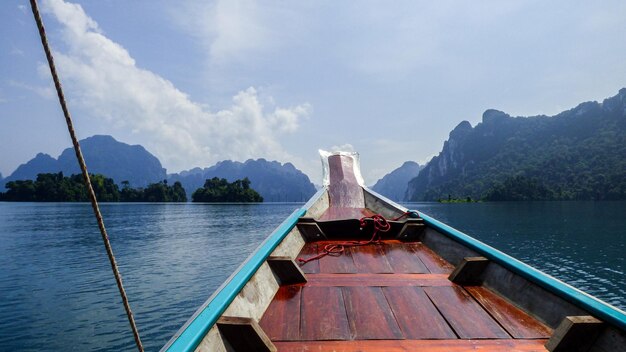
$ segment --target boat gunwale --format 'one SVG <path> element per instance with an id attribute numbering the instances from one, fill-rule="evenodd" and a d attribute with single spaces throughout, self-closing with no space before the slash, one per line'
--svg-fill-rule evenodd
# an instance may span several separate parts
<path id="1" fill-rule="evenodd" d="M 326 191 L 325 187 L 314 194 L 312 198 L 301 207 L 295 210 L 270 234 L 202 305 L 196 311 L 187 321 L 170 339 L 167 344 L 162 347 L 160 351 L 193 351 L 199 344 L 241 290 L 257 271 L 269 256 L 297 224 L 299 218 L 303 216 L 307 211 Z"/>
<path id="2" fill-rule="evenodd" d="M 584 309 L 611 324 L 626 331 L 626 312 L 572 286 L 500 251 L 422 212 L 418 211 L 425 224 L 468 248 L 473 250 L 518 275 L 570 302 Z M 369 189 L 363 188 L 373 196 L 402 211 L 413 211 Z"/>

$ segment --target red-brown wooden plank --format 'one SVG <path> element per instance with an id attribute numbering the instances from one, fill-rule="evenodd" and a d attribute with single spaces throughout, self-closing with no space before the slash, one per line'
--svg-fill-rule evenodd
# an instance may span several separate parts
<path id="1" fill-rule="evenodd" d="M 457 338 L 455 334 L 425 294 L 422 288 L 409 286 L 403 287 L 386 287 L 382 288 L 384 294 L 406 339 L 452 339 Z"/>
<path id="2" fill-rule="evenodd" d="M 552 330 L 522 310 L 516 307 L 498 295 L 486 288 L 477 286 L 475 287 L 468 287 L 464 288 L 515 338 L 549 338 L 552 334 Z"/>
<path id="3" fill-rule="evenodd" d="M 397 352 L 418 351 L 441 352 L 461 352 L 472 351 L 495 352 L 546 352 L 547 350 L 544 345 L 548 341 L 543 339 L 537 340 L 518 340 L 510 339 L 488 340 L 457 340 L 371 340 L 337 341 L 287 342 L 275 342 L 275 345 L 279 351 L 290 352 L 302 352 L 306 351 L 327 352 L 341 351 L 346 352 L 366 351 L 379 352 Z"/>
<path id="4" fill-rule="evenodd" d="M 351 338 L 350 330 L 344 304 L 344 300 L 341 288 L 337 287 L 304 287 L 302 290 L 301 313 L 301 338 L 304 340 L 346 340 Z"/>
<path id="5" fill-rule="evenodd" d="M 465 290 L 458 286 L 450 287 L 425 287 L 424 290 L 431 300 L 442 314 L 460 338 L 466 339 L 481 338 L 511 338 L 508 334 Z"/>
<path id="6" fill-rule="evenodd" d="M 380 287 L 343 287 L 346 310 L 350 326 L 354 339 L 402 339 L 403 335 L 399 328 L 391 310 Z"/>
<path id="7" fill-rule="evenodd" d="M 270 339 L 274 341 L 295 341 L 300 340 L 300 307 L 302 286 L 296 285 L 280 287 L 260 321 L 259 324 Z"/>
<path id="8" fill-rule="evenodd" d="M 318 254 L 318 244 L 314 242 L 305 243 L 305 244 L 297 258 L 305 259 L 312 258 Z M 313 260 L 301 265 L 301 269 L 307 274 L 316 273 L 320 272 L 319 260 Z"/>
<path id="9" fill-rule="evenodd" d="M 393 273 L 393 270 L 387 260 L 382 245 L 373 243 L 367 245 L 351 247 L 354 262 L 359 273 Z"/>
<path id="10" fill-rule="evenodd" d="M 429 248 L 420 243 L 410 244 L 411 248 L 425 265 L 431 273 L 436 274 L 449 274 L 453 271 L 454 267 L 449 263 L 435 253 Z"/>
<path id="11" fill-rule="evenodd" d="M 392 268 L 395 273 L 428 273 L 430 272 L 415 253 L 411 244 L 399 243 L 385 243 L 384 247 L 385 255 Z"/>
<path id="12" fill-rule="evenodd" d="M 319 259 L 320 273 L 357 273 L 356 267 L 353 260 L 352 253 L 352 248 L 346 247 L 342 253 L 335 255 L 327 255 Z M 322 252 L 322 248 L 328 243 L 318 243 L 318 251 Z"/>
<path id="13" fill-rule="evenodd" d="M 307 281 L 306 286 L 453 286 L 454 284 L 448 280 L 448 275 L 444 274 L 352 274 L 328 274 L 323 273 L 319 274 L 311 274 L 307 275 Z"/>

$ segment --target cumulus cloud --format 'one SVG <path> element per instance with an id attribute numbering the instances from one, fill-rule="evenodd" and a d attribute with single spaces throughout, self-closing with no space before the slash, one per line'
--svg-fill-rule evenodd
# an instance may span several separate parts
<path id="1" fill-rule="evenodd" d="M 302 118 L 308 115 L 311 108 L 308 103 L 291 107 L 264 106 L 259 98 L 257 90 L 252 87 L 241 91 L 233 97 L 231 107 L 218 111 L 211 111 L 206 107 L 191 100 L 189 96 L 175 87 L 171 82 L 150 71 L 140 68 L 127 50 L 104 35 L 95 21 L 86 14 L 80 5 L 68 3 L 61 0 L 47 0 L 44 4 L 45 12 L 50 14 L 62 25 L 61 37 L 66 47 L 62 52 L 54 52 L 60 72 L 69 89 L 74 101 L 87 110 L 95 118 L 104 120 L 115 128 L 132 130 L 134 133 L 151 136 L 147 147 L 156 154 L 169 169 L 178 170 L 200 165 L 208 165 L 218 160 L 263 157 L 283 160 L 289 157 L 278 141 L 279 135 L 296 131 Z"/>
<path id="2" fill-rule="evenodd" d="M 259 5 L 256 1 L 246 0 L 219 0 L 210 2 L 204 1 L 188 1 L 180 5 L 174 15 L 178 20 L 179 24 L 198 39 L 208 48 L 211 61 L 218 64 L 246 58 L 252 53 L 272 47 L 277 43 L 273 39 L 281 33 L 272 31 L 263 15 L 268 11 L 267 4 Z"/>

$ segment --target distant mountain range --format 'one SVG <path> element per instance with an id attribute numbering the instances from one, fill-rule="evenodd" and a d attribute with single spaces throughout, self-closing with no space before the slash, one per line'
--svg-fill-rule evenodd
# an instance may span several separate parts
<path id="1" fill-rule="evenodd" d="M 376 192 L 394 201 L 404 201 L 409 181 L 417 176 L 422 168 L 424 168 L 417 163 L 412 161 L 406 161 L 403 165 L 393 171 L 377 181 L 375 185 L 370 188 Z"/>
<path id="2" fill-rule="evenodd" d="M 196 168 L 176 174 L 168 175 L 168 182 L 180 181 L 189 195 L 198 188 L 203 186 L 206 179 L 215 177 L 224 178 L 231 182 L 237 179 L 248 177 L 251 182 L 251 187 L 257 191 L 266 202 L 303 202 L 308 200 L 316 191 L 315 187 L 307 176 L 290 163 L 282 164 L 276 161 L 268 161 L 264 159 L 250 160 L 242 163 L 228 160 L 219 162 L 215 165 L 204 169 Z"/>
<path id="3" fill-rule="evenodd" d="M 166 170 L 157 158 L 140 145 L 130 145 L 117 141 L 113 137 L 105 135 L 96 135 L 80 141 L 82 151 L 90 173 L 97 174 L 102 174 L 113 179 L 118 183 L 127 180 L 132 187 L 144 187 L 151 183 L 161 181 L 166 178 Z M 77 174 L 81 173 L 73 148 L 66 148 L 56 160 L 48 154 L 38 153 L 36 157 L 21 165 L 9 176 L 2 181 L 2 185 L 9 181 L 30 179 L 34 180 L 39 173 L 56 173 L 61 172 L 65 175 Z"/>
<path id="4" fill-rule="evenodd" d="M 214 177 L 225 178 L 231 182 L 237 179 L 249 178 L 252 188 L 259 192 L 266 202 L 296 202 L 308 200 L 315 192 L 315 188 L 306 175 L 289 163 L 282 164 L 275 161 L 267 161 L 263 159 L 249 160 L 244 163 L 227 160 L 205 169 L 197 168 L 177 174 L 167 175 L 158 158 L 139 145 L 130 145 L 117 141 L 112 136 L 98 135 L 79 141 L 90 173 L 105 175 L 119 184 L 127 180 L 132 187 L 144 187 L 149 184 L 167 180 L 172 182 L 179 181 L 183 184 L 189 199 L 196 189 L 203 186 L 206 179 Z M 0 191 L 4 189 L 6 182 L 17 180 L 36 179 L 38 173 L 62 173 L 67 176 L 80 173 L 73 148 L 68 148 L 56 159 L 46 154 L 40 153 L 26 163 L 21 165 L 8 177 L 0 180 Z"/>
<path id="5" fill-rule="evenodd" d="M 617 95 L 601 102 L 587 102 L 555 116 L 513 117 L 498 110 L 488 110 L 483 114 L 482 122 L 473 127 L 466 121 L 461 122 L 450 134 L 441 152 L 428 163 L 418 176 L 410 181 L 405 198 L 412 201 L 470 197 L 474 199 L 502 200 L 561 199 L 626 199 L 626 89 L 621 89 Z"/>

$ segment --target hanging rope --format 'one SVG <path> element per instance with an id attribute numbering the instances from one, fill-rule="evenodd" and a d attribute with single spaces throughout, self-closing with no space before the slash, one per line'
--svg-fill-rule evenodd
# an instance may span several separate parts
<path id="1" fill-rule="evenodd" d="M 327 244 L 318 255 L 306 259 L 298 258 L 298 262 L 303 265 L 311 261 L 320 259 L 328 255 L 333 256 L 339 256 L 343 254 L 346 248 L 351 247 L 362 246 L 374 243 L 380 243 L 380 233 L 388 232 L 391 228 L 391 224 L 381 214 L 376 214 L 370 217 L 364 217 L 360 219 L 360 229 L 363 230 L 367 225 L 367 219 L 373 220 L 374 231 L 369 241 L 352 241 Z M 410 212 L 406 212 L 395 218 L 391 219 L 391 221 L 397 221 L 412 214 Z"/>
<path id="2" fill-rule="evenodd" d="M 74 130 L 72 120 L 65 99 L 61 84 L 57 73 L 52 54 L 50 50 L 45 30 L 36 0 L 30 0 L 32 10 L 39 32 L 43 46 L 56 89 L 59 101 L 63 111 L 68 129 L 81 170 L 91 203 L 100 231 L 115 278 L 134 337 L 137 347 L 140 352 L 144 351 L 129 303 L 123 285 L 122 280 L 109 240 L 90 179 L 80 146 Z"/>

